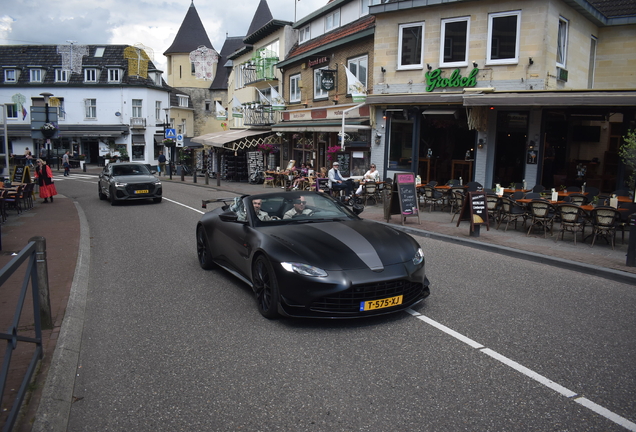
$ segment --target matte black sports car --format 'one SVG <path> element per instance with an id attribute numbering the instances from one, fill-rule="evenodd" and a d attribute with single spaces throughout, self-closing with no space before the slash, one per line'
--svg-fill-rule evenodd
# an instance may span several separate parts
<path id="1" fill-rule="evenodd" d="M 200 265 L 204 270 L 222 267 L 250 285 L 255 292 L 260 313 L 267 318 L 274 318 L 280 315 L 300 317 L 350 318 L 385 314 L 410 307 L 429 296 L 429 282 L 425 274 L 423 253 L 417 242 L 407 234 L 382 224 L 361 219 L 351 209 L 326 194 L 311 192 L 278 192 L 224 200 L 231 202 L 205 214 L 197 224 L 196 233 L 197 252 Z M 203 201 L 204 208 L 211 201 Z"/>
<path id="2" fill-rule="evenodd" d="M 99 176 L 98 187 L 98 195 L 101 200 L 109 199 L 112 206 L 118 201 L 130 200 L 151 199 L 156 203 L 162 202 L 162 185 L 160 180 L 152 174 L 155 173 L 150 170 L 146 164 L 140 163 L 112 163 L 105 166 Z"/>

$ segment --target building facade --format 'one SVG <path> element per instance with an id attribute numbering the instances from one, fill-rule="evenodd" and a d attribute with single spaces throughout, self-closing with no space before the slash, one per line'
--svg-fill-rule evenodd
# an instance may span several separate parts
<path id="1" fill-rule="evenodd" d="M 540 0 L 529 2 L 482 0 L 468 2 L 451 0 L 446 2 L 389 1 L 371 5 L 369 11 L 376 18 L 374 84 L 367 102 L 373 109 L 374 135 L 382 137 L 379 150 L 383 155 L 383 169 L 388 177 L 399 171 L 416 172 L 424 180 L 434 180 L 443 183 L 451 179 L 476 180 L 489 189 L 497 183 L 507 186 L 512 183 L 541 184 L 547 187 L 586 184 L 610 192 L 623 186 L 624 178 L 617 153 L 621 140 L 636 118 L 636 8 L 627 6 L 606 10 L 603 2 L 576 0 Z"/>

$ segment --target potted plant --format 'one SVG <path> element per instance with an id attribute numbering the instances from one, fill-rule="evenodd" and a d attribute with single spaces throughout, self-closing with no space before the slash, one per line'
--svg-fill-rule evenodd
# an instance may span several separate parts
<path id="1" fill-rule="evenodd" d="M 80 167 L 83 171 L 84 168 L 86 156 L 84 154 L 82 154 L 78 156 L 80 157 L 79 158 Z"/>
<path id="2" fill-rule="evenodd" d="M 106 166 L 110 161 L 111 157 L 111 154 L 110 153 L 106 153 L 104 156 L 104 162 Z"/>
<path id="3" fill-rule="evenodd" d="M 50 138 L 54 136 L 56 132 L 57 128 L 55 124 L 51 122 L 48 122 L 43 124 L 40 129 L 42 133 L 45 138 Z"/>
<path id="4" fill-rule="evenodd" d="M 164 139 L 162 142 L 163 145 L 167 147 L 171 147 L 175 145 L 176 144 L 175 140 L 171 139 Z"/>

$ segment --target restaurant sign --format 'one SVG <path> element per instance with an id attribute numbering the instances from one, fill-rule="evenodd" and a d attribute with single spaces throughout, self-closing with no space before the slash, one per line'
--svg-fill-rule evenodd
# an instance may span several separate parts
<path id="1" fill-rule="evenodd" d="M 454 70 L 449 78 L 442 78 L 441 76 L 442 70 L 438 68 L 432 71 L 428 71 L 425 75 L 426 79 L 426 91 L 431 92 L 438 88 L 461 87 L 465 88 L 468 87 L 475 87 L 477 83 L 476 77 L 479 72 L 479 68 L 474 68 L 467 77 L 462 77 L 459 69 Z"/>
<path id="2" fill-rule="evenodd" d="M 335 71 L 331 70 L 322 70 L 321 73 L 321 79 L 320 81 L 322 90 L 326 91 L 330 91 L 334 89 L 335 87 Z"/>

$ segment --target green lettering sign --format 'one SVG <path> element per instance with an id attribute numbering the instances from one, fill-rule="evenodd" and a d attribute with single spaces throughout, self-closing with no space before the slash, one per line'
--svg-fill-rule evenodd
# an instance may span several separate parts
<path id="1" fill-rule="evenodd" d="M 460 87 L 475 87 L 477 83 L 476 77 L 479 72 L 479 68 L 474 68 L 467 77 L 462 77 L 459 69 L 455 69 L 451 74 L 449 78 L 442 78 L 441 75 L 442 70 L 438 68 L 432 71 L 428 71 L 425 75 L 427 84 L 426 89 L 427 92 L 432 92 L 437 88 Z"/>

